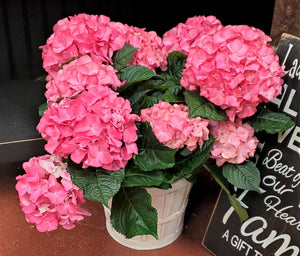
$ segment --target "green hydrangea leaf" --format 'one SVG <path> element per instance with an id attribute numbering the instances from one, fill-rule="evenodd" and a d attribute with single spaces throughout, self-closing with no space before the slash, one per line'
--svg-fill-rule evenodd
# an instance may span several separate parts
<path id="1" fill-rule="evenodd" d="M 149 79 L 149 80 L 137 82 L 138 83 L 127 84 L 127 83 L 122 86 L 118 89 L 119 92 L 122 97 L 129 100 L 131 104 L 132 109 L 132 113 L 140 115 L 140 113 L 141 109 L 148 108 L 152 106 L 156 103 L 163 99 L 162 96 L 163 91 L 166 89 L 166 85 L 163 84 L 161 80 L 155 79 Z M 123 89 L 125 88 L 126 90 Z"/>
<path id="2" fill-rule="evenodd" d="M 186 175 L 191 174 L 192 174 L 194 170 L 199 169 L 199 168 L 205 161 L 209 156 L 210 150 L 213 144 L 214 140 L 215 140 L 213 136 L 210 136 L 210 140 L 204 141 L 202 148 L 198 148 L 191 152 L 191 154 L 181 157 L 182 159 L 176 163 L 176 167 L 175 168 L 177 171 L 175 175 L 176 180 L 186 176 Z"/>
<path id="3" fill-rule="evenodd" d="M 47 82 L 46 78 L 47 76 L 47 74 L 43 75 L 35 79 L 36 82 Z"/>
<path id="4" fill-rule="evenodd" d="M 198 91 L 189 91 L 187 89 L 184 93 L 185 98 L 187 106 L 189 107 L 189 117 L 191 118 L 199 116 L 205 118 L 212 120 L 219 121 L 225 120 L 229 119 L 225 111 L 219 108 L 212 103 L 210 102 L 200 95 Z"/>
<path id="5" fill-rule="evenodd" d="M 234 185 L 239 188 L 247 190 L 255 191 L 259 193 L 260 193 L 259 184 L 260 186 L 260 173 L 258 169 L 255 164 L 250 161 L 247 161 L 242 164 L 227 164 L 223 165 L 222 169 L 224 177 L 226 178 L 228 182 Z"/>
<path id="6" fill-rule="evenodd" d="M 262 131 L 266 131 L 267 133 L 274 134 L 285 131 L 290 128 L 294 126 L 295 124 L 290 117 L 289 117 L 283 113 L 276 112 L 272 112 L 272 111 L 266 108 L 264 108 L 259 114 L 249 121 L 249 122 L 256 132 Z"/>
<path id="7" fill-rule="evenodd" d="M 46 101 L 45 103 L 43 103 L 39 106 L 38 110 L 40 118 L 41 117 L 42 117 L 44 113 L 48 108 L 48 105 Z"/>
<path id="8" fill-rule="evenodd" d="M 112 202 L 111 215 L 111 223 L 114 229 L 125 236 L 127 238 L 131 238 L 138 235 L 151 235 L 158 239 L 157 230 L 157 213 L 156 209 L 151 206 L 151 197 L 144 188 L 139 187 L 127 188 L 122 187 L 118 193 L 114 197 Z"/>
<path id="9" fill-rule="evenodd" d="M 77 165 L 68 164 L 67 170 L 71 175 L 72 182 L 81 189 L 83 190 L 84 197 L 88 199 L 100 202 L 107 207 L 109 207 L 108 200 L 116 194 L 119 190 L 122 182 L 125 175 L 125 170 L 121 169 L 118 171 L 109 171 L 102 169 L 97 169 L 97 171 L 83 170 L 77 167 Z"/>
<path id="10" fill-rule="evenodd" d="M 140 130 L 142 135 L 141 140 L 141 147 L 139 147 L 139 152 L 137 156 L 135 156 L 135 162 L 141 170 L 146 171 L 151 171 L 157 169 L 164 169 L 173 167 L 175 164 L 175 157 L 176 149 L 172 149 L 168 147 L 161 144 L 158 140 L 153 132 L 151 127 L 149 123 L 143 123 Z"/>
<path id="11" fill-rule="evenodd" d="M 118 75 L 119 79 L 122 81 L 126 80 L 126 83 L 118 89 L 120 92 L 126 89 L 131 85 L 134 83 L 135 83 L 150 79 L 157 76 L 152 70 L 144 66 L 136 65 L 131 65 L 123 68 Z"/>
<path id="12" fill-rule="evenodd" d="M 166 90 L 162 96 L 164 101 L 170 102 L 173 103 L 180 102 L 184 101 L 184 100 L 181 94 L 183 89 L 184 88 L 180 85 L 174 85 L 172 86 Z"/>
<path id="13" fill-rule="evenodd" d="M 129 165 L 131 166 L 126 166 L 126 172 L 125 177 L 122 183 L 123 188 L 124 187 L 133 187 L 137 186 L 146 187 L 155 186 L 159 186 L 165 182 L 165 178 L 161 170 L 148 171 L 144 171 L 139 168 L 138 166 L 134 165 Z"/>
<path id="14" fill-rule="evenodd" d="M 113 65 L 115 69 L 119 71 L 125 67 L 132 59 L 135 51 L 139 49 L 140 48 L 136 48 L 127 43 L 125 43 L 124 47 L 116 52 L 116 53 L 113 58 Z"/>
<path id="15" fill-rule="evenodd" d="M 179 86 L 180 84 L 180 80 L 182 76 L 182 72 L 184 68 L 186 61 L 187 55 L 181 52 L 175 51 L 174 51 L 170 53 L 167 58 L 167 67 L 168 67 L 167 71 L 163 73 L 163 74 L 167 80 L 171 80 L 175 81 Z"/>
<path id="16" fill-rule="evenodd" d="M 138 107 L 138 112 L 140 115 L 140 111 L 143 109 L 149 108 L 156 104 L 161 100 L 163 100 L 162 95 L 163 94 L 159 91 L 157 92 L 155 92 L 150 95 L 145 95 L 142 102 L 141 102 L 139 106 L 135 105 L 135 107 Z M 136 112 L 136 109 L 135 110 Z"/>

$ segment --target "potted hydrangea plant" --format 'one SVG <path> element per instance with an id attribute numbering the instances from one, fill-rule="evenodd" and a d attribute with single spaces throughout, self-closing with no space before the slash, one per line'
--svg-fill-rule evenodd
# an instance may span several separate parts
<path id="1" fill-rule="evenodd" d="M 277 133 L 286 130 L 294 125 L 290 118 L 280 113 L 272 113 L 265 104 L 281 93 L 284 73 L 272 48 L 268 43 L 271 39 L 260 30 L 246 25 L 225 26 L 214 16 L 199 16 L 190 18 L 168 31 L 160 38 L 155 32 L 112 21 L 106 16 L 80 14 L 58 21 L 42 50 L 43 66 L 47 73 L 46 96 L 47 102 L 40 107 L 41 118 L 37 129 L 46 141 L 45 150 L 50 154 L 32 158 L 22 165 L 26 173 L 17 177 L 16 188 L 19 194 L 21 206 L 28 222 L 35 224 L 38 231 L 42 232 L 54 230 L 60 225 L 68 230 L 74 228 L 74 223 L 91 214 L 83 208 L 84 198 L 97 201 L 104 204 L 108 230 L 115 239 L 129 247 L 147 249 L 160 247 L 175 241 L 182 229 L 184 211 L 191 186 L 200 170 L 206 169 L 227 194 L 231 203 L 242 221 L 248 218 L 246 211 L 237 200 L 230 186 L 260 192 L 260 173 L 252 161 L 258 142 L 255 132 Z M 170 220 L 177 224 L 173 234 L 163 235 Z M 152 239 L 139 239 L 146 235 Z M 174 215 L 179 216 L 179 220 L 174 220 Z M 171 211 L 167 215 L 162 211 Z"/>

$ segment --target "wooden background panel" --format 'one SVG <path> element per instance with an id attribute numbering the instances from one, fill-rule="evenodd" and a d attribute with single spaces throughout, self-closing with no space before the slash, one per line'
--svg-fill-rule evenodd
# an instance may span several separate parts
<path id="1" fill-rule="evenodd" d="M 7 12 L 3 12 L 3 8 L 7 9 L 5 4 L 1 3 L 0 10 L 0 47 L 1 51 L 0 62 L 0 81 L 1 79 L 5 80 L 10 79 L 10 66 L 9 55 L 11 54 L 10 45 L 10 38 L 11 37 L 7 36 L 9 32 L 7 22 L 6 24 L 7 18 Z"/>
<path id="2" fill-rule="evenodd" d="M 43 14 L 42 9 L 43 11 L 42 1 L 38 0 L 27 0 L 25 5 L 24 10 L 26 25 L 25 29 L 26 33 L 27 55 L 28 64 L 29 70 L 29 78 L 35 79 L 40 76 L 43 72 L 41 61 L 41 50 L 38 48 L 45 43 L 48 36 L 48 32 L 46 29 L 46 25 L 44 21 Z"/>
<path id="3" fill-rule="evenodd" d="M 6 1 L 7 21 L 9 33 L 8 36 L 10 37 L 11 47 L 11 55 L 9 56 L 11 59 L 10 64 L 11 62 L 11 68 L 10 72 L 11 74 L 11 78 L 18 77 L 29 78 L 28 51 L 27 51 L 29 44 L 28 39 L 28 35 L 26 29 L 28 24 L 25 18 L 25 9 L 24 7 L 25 1 L 19 0 L 15 0 L 12 2 L 8 0 Z"/>
<path id="4" fill-rule="evenodd" d="M 292 34 L 296 36 L 300 36 L 300 0 L 276 0 L 274 10 L 272 26 L 271 31 L 271 36 L 273 40 L 272 45 L 276 47 L 278 43 L 283 32 Z"/>
<path id="5" fill-rule="evenodd" d="M 268 0 L 268 5 L 262 5 L 260 0 L 253 0 L 247 4 L 247 8 L 239 3 L 235 0 L 223 1 L 215 0 L 203 1 L 185 0 L 184 5 L 178 5 L 170 0 L 154 0 L 150 1 L 130 0 L 123 1 L 119 0 L 104 1 L 98 0 L 0 0 L 0 47 L 1 51 L 0 62 L 0 81 L 20 79 L 34 79 L 44 74 L 42 67 L 41 52 L 39 46 L 44 45 L 47 39 L 52 33 L 53 26 L 58 20 L 68 16 L 84 12 L 90 14 L 103 14 L 109 16 L 114 21 L 119 21 L 131 25 L 156 31 L 161 36 L 165 32 L 175 26 L 180 22 L 185 22 L 187 18 L 200 15 L 214 15 L 221 21 L 223 25 L 234 24 L 245 24 L 262 29 L 266 34 L 270 33 L 275 0 Z"/>

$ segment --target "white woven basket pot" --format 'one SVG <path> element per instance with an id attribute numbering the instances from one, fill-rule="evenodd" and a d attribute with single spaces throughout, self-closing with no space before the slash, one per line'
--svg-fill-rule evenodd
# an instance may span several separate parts
<path id="1" fill-rule="evenodd" d="M 106 219 L 106 226 L 109 233 L 114 240 L 127 247 L 138 250 L 148 250 L 161 248 L 174 242 L 181 234 L 184 226 L 184 216 L 192 184 L 185 179 L 181 179 L 173 184 L 171 189 L 166 190 L 155 188 L 146 188 L 147 192 L 152 196 L 152 206 L 157 209 L 158 217 L 157 229 L 159 240 L 150 235 L 146 235 L 138 236 L 128 239 L 123 235 L 117 232 L 112 226 L 110 220 L 110 209 L 104 207 Z"/>

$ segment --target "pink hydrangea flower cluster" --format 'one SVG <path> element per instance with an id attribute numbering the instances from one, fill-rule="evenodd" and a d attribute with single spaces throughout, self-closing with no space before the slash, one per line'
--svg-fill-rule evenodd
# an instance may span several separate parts
<path id="1" fill-rule="evenodd" d="M 85 202 L 82 191 L 72 183 L 69 173 L 66 170 L 66 164 L 63 163 L 59 157 L 52 155 L 43 155 L 43 156 L 31 158 L 28 162 L 23 163 L 23 167 L 26 172 L 26 174 L 18 176 L 17 179 L 16 189 L 18 192 L 20 200 L 20 204 L 25 215 L 27 222 L 35 224 L 38 231 L 43 232 L 51 231 L 57 229 L 59 224 L 66 229 L 72 229 L 75 227 L 74 222 L 82 220 L 86 216 L 92 215 L 81 206 Z"/>
<path id="2" fill-rule="evenodd" d="M 131 114 L 131 109 L 130 102 L 121 97 L 115 92 L 108 87 L 102 86 L 98 87 L 91 87 L 88 91 L 84 91 L 74 99 L 65 98 L 58 103 L 53 103 L 50 108 L 46 110 L 37 127 L 38 130 L 47 142 L 45 148 L 49 153 L 64 157 L 70 156 L 75 163 L 83 163 L 83 168 L 90 166 L 97 167 L 101 167 L 108 170 L 115 171 L 124 167 L 133 154 L 137 154 L 138 150 L 135 142 L 137 138 L 135 121 L 139 120 L 139 116 Z"/>
<path id="3" fill-rule="evenodd" d="M 234 121 L 235 117 L 244 118 L 251 116 L 256 112 L 257 105 L 262 102 L 267 102 L 281 93 L 283 72 L 283 68 L 279 66 L 278 56 L 275 55 L 273 50 L 268 43 L 271 39 L 258 29 L 244 25 L 223 27 L 212 36 L 203 36 L 198 38 L 195 42 L 189 53 L 181 81 L 182 86 L 190 90 L 195 90 L 200 89 L 200 94 L 216 105 L 227 111 L 227 114 L 231 121 Z"/>
<path id="4" fill-rule="evenodd" d="M 169 53 L 173 51 L 180 51 L 186 54 L 189 54 L 190 49 L 197 38 L 201 37 L 203 35 L 212 35 L 222 28 L 221 22 L 214 16 L 207 16 L 209 17 L 201 16 L 197 16 L 186 19 L 188 20 L 184 23 L 180 23 L 175 27 L 168 31 L 163 35 L 163 43 L 166 50 Z"/>
<path id="5" fill-rule="evenodd" d="M 141 110 L 141 119 L 144 123 L 146 121 L 150 122 L 152 128 L 155 135 L 160 142 L 165 145 L 173 149 L 177 149 L 182 148 L 186 145 L 188 150 L 193 151 L 197 146 L 202 147 L 204 141 L 209 139 L 209 131 L 207 127 L 210 121 L 200 117 L 193 118 L 189 118 L 189 108 L 181 103 L 180 105 L 176 104 L 172 105 L 168 102 L 160 101 L 159 103 L 154 105 L 150 108 Z"/>
<path id="6" fill-rule="evenodd" d="M 48 81 L 55 77 L 62 65 L 79 56 L 89 54 L 96 63 L 113 64 L 112 56 L 114 52 L 122 48 L 126 41 L 136 47 L 140 48 L 135 53 L 131 64 L 144 65 L 153 70 L 158 67 L 166 65 L 166 58 L 167 54 L 164 50 L 162 40 L 154 31 L 146 32 L 145 29 L 141 29 L 118 22 L 112 22 L 109 17 L 102 15 L 99 16 L 95 15 L 79 14 L 58 21 L 53 28 L 53 33 L 48 39 L 45 46 L 41 46 L 42 51 L 43 65 L 44 69 L 49 73 Z"/>
<path id="7" fill-rule="evenodd" d="M 98 16 L 96 15 L 79 14 L 74 16 L 60 20 L 54 25 L 53 30 L 54 33 L 49 37 L 45 45 L 40 48 L 42 49 L 43 67 L 49 73 L 51 77 L 54 77 L 60 69 L 61 65 L 81 55 L 89 54 L 100 63 L 111 63 L 114 51 L 121 49 L 124 45 L 126 40 L 126 30 L 124 33 L 124 25 L 120 23 L 110 21 L 110 18 L 103 15 Z"/>
<path id="8" fill-rule="evenodd" d="M 148 32 L 143 29 L 131 26 L 129 26 L 126 38 L 126 42 L 134 47 L 139 48 L 134 54 L 132 61 L 129 63 L 132 65 L 142 65 L 147 67 L 155 71 L 155 68 L 161 67 L 161 69 L 165 69 L 167 64 L 167 52 L 165 51 L 161 37 L 158 36 L 156 32 L 152 31 Z"/>
<path id="9" fill-rule="evenodd" d="M 216 159 L 216 165 L 221 166 L 226 162 L 236 164 L 240 164 L 250 157 L 254 156 L 257 145 L 259 141 L 254 135 L 254 129 L 247 123 L 242 123 L 241 119 L 237 119 L 235 123 L 230 121 L 210 122 L 210 131 L 216 138 L 211 150 L 211 158 Z"/>
<path id="10" fill-rule="evenodd" d="M 93 61 L 91 57 L 87 55 L 84 55 L 79 58 L 74 60 L 68 64 L 63 65 L 62 69 L 60 69 L 55 77 L 46 84 L 47 91 L 46 91 L 45 95 L 47 99 L 48 103 L 55 102 L 63 98 L 71 98 L 86 90 L 90 87 L 95 86 L 111 86 L 115 91 L 122 84 L 119 80 L 116 74 L 117 71 L 110 65 L 106 65 L 97 63 L 98 62 Z"/>

